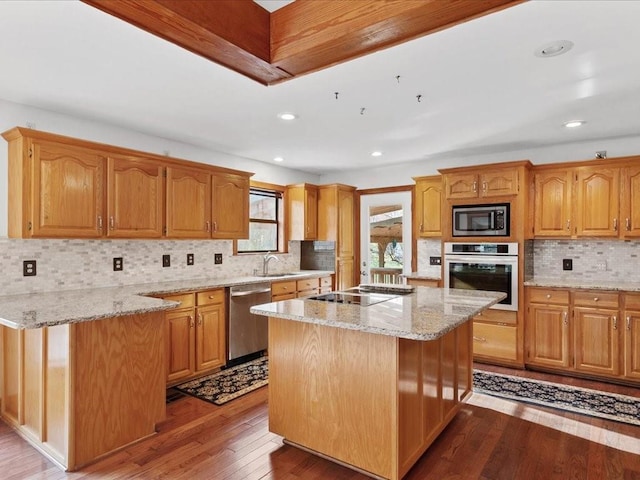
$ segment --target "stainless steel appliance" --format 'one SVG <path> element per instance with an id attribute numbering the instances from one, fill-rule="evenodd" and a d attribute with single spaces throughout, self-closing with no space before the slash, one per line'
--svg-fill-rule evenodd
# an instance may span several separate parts
<path id="1" fill-rule="evenodd" d="M 452 236 L 456 237 L 475 236 L 509 236 L 510 232 L 510 205 L 508 204 L 491 204 L 475 205 L 453 206 L 452 211 Z"/>
<path id="2" fill-rule="evenodd" d="M 506 292 L 507 298 L 490 308 L 518 311 L 518 243 L 466 243 L 444 242 L 444 282 L 445 288 L 455 288 Z"/>
<path id="3" fill-rule="evenodd" d="M 269 282 L 250 284 L 230 287 L 228 338 L 228 346 L 227 365 L 238 359 L 267 349 L 268 343 L 268 323 L 265 317 L 250 313 L 250 306 L 271 302 L 271 287 Z"/>

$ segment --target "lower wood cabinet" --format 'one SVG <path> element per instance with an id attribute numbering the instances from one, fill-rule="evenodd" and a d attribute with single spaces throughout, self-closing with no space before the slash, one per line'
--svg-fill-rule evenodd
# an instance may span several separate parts
<path id="1" fill-rule="evenodd" d="M 408 278 L 407 280 L 407 284 L 410 285 L 415 286 L 438 287 L 440 286 L 440 280 L 436 279 L 422 279 Z"/>
<path id="2" fill-rule="evenodd" d="M 271 287 L 272 301 L 279 301 L 315 295 L 319 293 L 327 293 L 332 291 L 332 276 L 325 277 L 295 280 L 287 280 L 272 283 Z"/>
<path id="3" fill-rule="evenodd" d="M 574 373 L 606 379 L 625 380 L 640 380 L 640 294 L 611 292 L 599 290 L 580 290 L 528 287 L 526 291 L 527 302 L 525 326 L 526 330 L 526 355 L 525 362 L 529 365 L 561 370 L 566 373 Z"/>
<path id="4" fill-rule="evenodd" d="M 473 325 L 473 350 L 474 360 L 481 362 L 495 363 L 520 366 L 522 362 L 518 346 L 520 342 L 518 340 L 518 313 L 513 311 L 495 310 L 489 309 L 474 317 Z"/>
<path id="5" fill-rule="evenodd" d="M 180 302 L 180 307 L 165 314 L 166 374 L 167 384 L 174 384 L 187 379 L 201 375 L 224 365 L 226 352 L 225 305 L 225 296 L 224 289 L 210 290 L 163 296 L 164 299 Z"/>

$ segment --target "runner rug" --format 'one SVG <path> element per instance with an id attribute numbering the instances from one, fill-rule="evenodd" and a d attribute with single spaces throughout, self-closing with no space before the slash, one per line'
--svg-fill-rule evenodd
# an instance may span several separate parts
<path id="1" fill-rule="evenodd" d="M 262 357 L 255 360 L 194 380 L 179 385 L 173 388 L 181 392 L 215 404 L 220 405 L 246 394 L 268 384 L 268 357 Z"/>
<path id="2" fill-rule="evenodd" d="M 583 414 L 632 424 L 640 425 L 640 398 L 583 388 L 489 372 L 474 370 L 473 375 L 474 391 L 495 396 Z"/>

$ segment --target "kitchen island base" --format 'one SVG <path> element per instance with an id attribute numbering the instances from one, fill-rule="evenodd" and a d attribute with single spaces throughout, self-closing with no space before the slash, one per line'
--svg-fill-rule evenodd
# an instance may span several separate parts
<path id="1" fill-rule="evenodd" d="M 269 317 L 269 429 L 290 443 L 378 478 L 397 480 L 405 475 L 457 413 L 472 390 L 472 343 L 471 324 L 467 321 L 435 340 L 423 341 Z"/>

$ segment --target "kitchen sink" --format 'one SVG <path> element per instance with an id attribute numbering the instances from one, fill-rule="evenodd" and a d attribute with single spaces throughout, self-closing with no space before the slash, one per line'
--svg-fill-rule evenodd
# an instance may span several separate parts
<path id="1" fill-rule="evenodd" d="M 303 275 L 302 273 L 296 272 L 289 272 L 285 273 L 276 273 L 260 274 L 256 274 L 256 276 L 265 278 L 274 277 L 281 277 L 294 276 Z"/>

